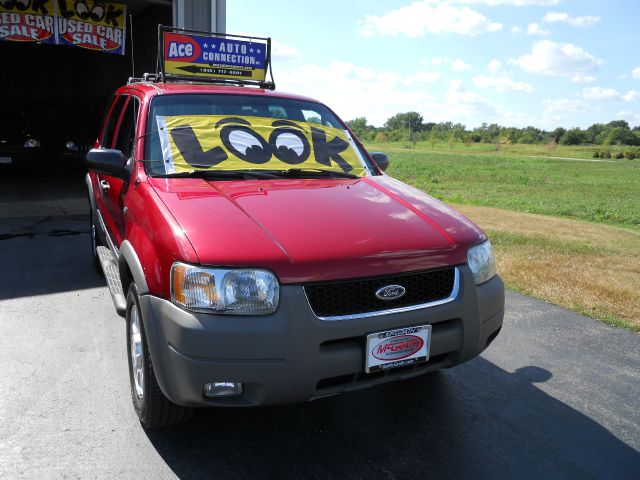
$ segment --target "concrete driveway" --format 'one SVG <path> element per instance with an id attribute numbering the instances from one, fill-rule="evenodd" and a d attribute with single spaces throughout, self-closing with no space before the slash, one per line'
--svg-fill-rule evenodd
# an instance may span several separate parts
<path id="1" fill-rule="evenodd" d="M 411 381 L 295 406 L 249 410 L 202 410 L 186 425 L 170 430 L 146 432 L 140 427 L 131 405 L 127 367 L 124 321 L 116 315 L 103 279 L 93 270 L 89 255 L 86 215 L 0 218 L 0 421 L 0 478 L 244 478 L 259 479 L 342 478 L 385 479 L 416 478 L 640 478 L 640 336 L 517 294 L 507 295 L 507 313 L 502 333 L 482 356 L 462 366 Z"/>

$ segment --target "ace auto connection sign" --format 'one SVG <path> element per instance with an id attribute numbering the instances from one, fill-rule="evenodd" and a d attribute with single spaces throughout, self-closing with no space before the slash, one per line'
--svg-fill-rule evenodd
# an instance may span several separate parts
<path id="1" fill-rule="evenodd" d="M 264 81 L 266 76 L 268 46 L 265 39 L 237 38 L 228 35 L 223 38 L 219 38 L 211 36 L 188 35 L 170 32 L 165 32 L 163 42 L 165 71 L 169 74 L 198 77 L 211 77 L 257 81 Z"/>
<path id="2" fill-rule="evenodd" d="M 0 41 L 31 42 L 73 46 L 96 51 L 124 55 L 126 32 L 126 5 L 96 0 L 0 0 Z"/>

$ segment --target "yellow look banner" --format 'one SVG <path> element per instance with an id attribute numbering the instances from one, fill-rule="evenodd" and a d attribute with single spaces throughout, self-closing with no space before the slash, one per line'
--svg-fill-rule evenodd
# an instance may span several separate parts
<path id="1" fill-rule="evenodd" d="M 340 171 L 362 176 L 366 174 L 366 167 L 353 140 L 346 131 L 314 123 L 300 122 L 273 118 L 241 116 L 194 115 L 190 116 L 157 116 L 157 120 L 164 161 L 167 173 L 192 171 L 196 169 L 239 170 L 285 170 L 291 168 L 314 168 Z"/>

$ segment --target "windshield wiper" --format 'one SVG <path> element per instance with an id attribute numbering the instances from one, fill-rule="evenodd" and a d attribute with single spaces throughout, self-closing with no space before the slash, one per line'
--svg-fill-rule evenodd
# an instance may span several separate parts
<path id="1" fill-rule="evenodd" d="M 179 172 L 164 174 L 152 175 L 157 178 L 190 178 L 213 179 L 241 179 L 246 177 L 250 177 L 262 179 L 271 179 L 278 178 L 278 176 L 267 171 L 264 172 L 252 170 L 193 170 L 186 172 Z"/>
<path id="2" fill-rule="evenodd" d="M 326 169 L 316 168 L 290 168 L 285 170 L 269 170 L 269 172 L 275 175 L 285 176 L 290 177 L 300 177 L 306 174 L 320 175 L 325 176 L 330 176 L 342 178 L 356 179 L 360 178 L 358 176 L 350 173 L 339 171 Z"/>

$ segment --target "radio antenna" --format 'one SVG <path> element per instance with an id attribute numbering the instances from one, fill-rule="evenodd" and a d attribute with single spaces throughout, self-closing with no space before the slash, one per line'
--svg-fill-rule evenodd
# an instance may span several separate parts
<path id="1" fill-rule="evenodd" d="M 133 27 L 132 14 L 130 14 L 129 16 L 130 26 L 130 30 L 129 28 L 130 33 L 131 53 L 132 74 L 132 78 L 135 77 L 135 67 L 133 37 Z"/>

